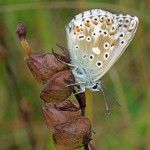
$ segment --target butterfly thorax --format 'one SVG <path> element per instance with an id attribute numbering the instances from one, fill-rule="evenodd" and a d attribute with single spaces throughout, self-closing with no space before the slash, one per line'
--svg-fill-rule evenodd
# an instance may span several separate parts
<path id="1" fill-rule="evenodd" d="M 99 91 L 100 83 L 100 81 L 98 80 L 94 80 L 96 79 L 95 76 L 90 76 L 89 73 L 89 69 L 84 67 L 83 68 L 81 64 L 81 67 L 75 68 L 72 70 L 72 72 L 75 77 L 76 82 L 79 83 L 81 91 L 85 91 L 85 88 L 87 88 L 91 90 L 92 91 Z"/>

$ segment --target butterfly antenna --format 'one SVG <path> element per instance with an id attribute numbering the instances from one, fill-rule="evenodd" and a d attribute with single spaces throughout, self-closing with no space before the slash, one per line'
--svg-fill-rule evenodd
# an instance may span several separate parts
<path id="1" fill-rule="evenodd" d="M 113 99 L 113 100 L 117 105 L 117 106 L 121 107 L 121 105 L 119 103 L 110 91 L 111 90 L 107 90 L 109 89 L 104 85 L 103 84 L 103 88 L 105 88 L 109 94 L 110 94 Z"/>
<path id="2" fill-rule="evenodd" d="M 106 110 L 109 116 L 111 114 L 107 103 L 106 97 L 102 88 L 100 86 L 100 90 L 102 93 L 103 97 L 106 109 Z"/>
<path id="3" fill-rule="evenodd" d="M 69 84 L 64 87 L 76 86 L 81 84 L 85 84 L 85 82 L 79 82 L 77 83 Z"/>

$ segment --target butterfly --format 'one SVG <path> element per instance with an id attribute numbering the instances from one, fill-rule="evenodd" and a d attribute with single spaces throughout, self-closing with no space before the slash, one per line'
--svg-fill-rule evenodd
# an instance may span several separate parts
<path id="1" fill-rule="evenodd" d="M 75 16 L 66 27 L 68 46 L 69 51 L 71 58 L 71 63 L 74 67 L 71 70 L 75 78 L 76 83 L 80 85 L 80 92 L 84 92 L 86 88 L 90 89 L 92 91 L 101 91 L 101 84 L 100 79 L 115 63 L 123 53 L 131 41 L 136 31 L 139 22 L 137 16 L 132 16 L 128 14 L 113 14 L 107 11 L 99 9 L 95 9 L 83 12 Z"/>

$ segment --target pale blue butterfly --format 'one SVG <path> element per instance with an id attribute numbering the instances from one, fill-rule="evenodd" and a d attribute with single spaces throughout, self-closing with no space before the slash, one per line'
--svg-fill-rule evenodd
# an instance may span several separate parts
<path id="1" fill-rule="evenodd" d="M 94 9 L 87 11 L 83 12 L 75 16 L 70 22 L 66 28 L 67 33 L 68 47 L 70 53 L 71 59 L 71 63 L 73 67 L 72 72 L 76 80 L 76 84 L 80 84 L 80 92 L 84 92 L 86 87 L 92 91 L 102 91 L 100 79 L 111 67 L 119 58 L 125 50 L 129 44 L 133 37 L 136 31 L 139 22 L 137 17 L 126 14 L 113 14 L 107 11 L 99 9 Z"/>

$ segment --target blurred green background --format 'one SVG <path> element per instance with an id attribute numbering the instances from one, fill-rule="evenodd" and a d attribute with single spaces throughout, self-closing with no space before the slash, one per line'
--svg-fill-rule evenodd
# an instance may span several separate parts
<path id="1" fill-rule="evenodd" d="M 51 52 L 52 47 L 57 51 L 56 43 L 65 46 L 67 45 L 66 39 L 65 26 L 74 16 L 82 11 L 94 8 L 98 8 L 110 11 L 114 13 L 127 13 L 135 15 L 139 17 L 140 23 L 134 38 L 125 52 L 118 61 L 102 79 L 103 83 L 107 86 L 109 92 L 107 92 L 108 102 L 111 112 L 109 117 L 106 112 L 102 95 L 98 93 L 94 93 L 87 92 L 87 98 L 88 96 L 86 115 L 92 120 L 92 129 L 96 132 L 93 136 L 93 142 L 97 150 L 150 150 L 150 66 L 150 53 L 149 49 L 150 45 L 150 0 L 104 0 L 58 1 L 16 0 L 1 0 L 0 3 L 0 150 L 55 150 L 51 136 L 47 128 L 41 111 L 41 107 L 43 103 L 39 96 L 42 86 L 35 81 L 23 59 L 24 53 L 19 40 L 16 34 L 16 26 L 20 21 L 24 21 L 28 30 L 27 39 L 34 52 Z M 112 99 L 111 92 L 114 97 L 120 103 L 121 107 L 118 107 Z"/>

